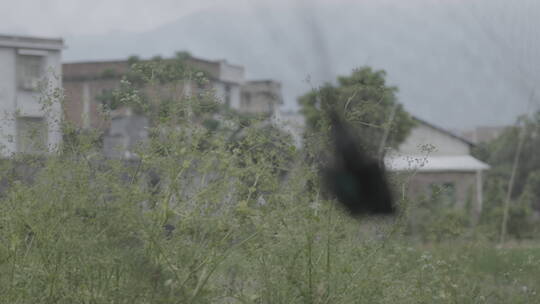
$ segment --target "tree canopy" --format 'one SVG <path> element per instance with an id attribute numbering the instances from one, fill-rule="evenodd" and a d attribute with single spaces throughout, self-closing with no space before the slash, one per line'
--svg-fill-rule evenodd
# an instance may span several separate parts
<path id="1" fill-rule="evenodd" d="M 508 127 L 499 137 L 492 141 L 478 146 L 474 151 L 474 155 L 492 165 L 488 178 L 491 178 L 491 182 L 495 183 L 496 179 L 506 181 L 502 184 L 508 184 L 514 160 L 521 136 L 523 136 L 523 144 L 516 172 L 514 187 L 512 195 L 513 199 L 522 201 L 526 200 L 527 205 L 535 209 L 540 211 L 540 154 L 537 152 L 540 151 L 540 110 L 529 117 L 521 117 L 516 126 Z"/>
<path id="2" fill-rule="evenodd" d="M 386 84 L 385 78 L 386 74 L 384 70 L 373 70 L 369 67 L 363 67 L 355 70 L 348 76 L 338 77 L 336 86 L 328 83 L 318 89 L 301 96 L 298 101 L 301 107 L 301 112 L 305 117 L 308 132 L 318 133 L 327 131 L 328 125 L 328 111 L 335 111 L 346 119 L 350 125 L 355 128 L 355 132 L 362 141 L 368 153 L 375 153 L 382 143 L 386 146 L 395 147 L 404 140 L 414 125 L 414 121 L 397 100 L 397 88 Z"/>

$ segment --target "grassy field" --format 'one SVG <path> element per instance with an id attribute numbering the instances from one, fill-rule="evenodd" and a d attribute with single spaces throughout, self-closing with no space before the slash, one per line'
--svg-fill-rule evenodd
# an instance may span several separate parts
<path id="1" fill-rule="evenodd" d="M 536 303 L 539 299 L 538 295 L 540 283 L 540 247 L 538 243 L 533 242 L 525 245 L 509 244 L 503 247 L 488 243 L 480 244 L 473 242 L 465 243 L 457 241 L 446 244 L 436 244 L 425 249 L 443 259 L 460 261 L 462 268 L 471 276 L 467 283 L 482 291 L 476 302 L 483 301 L 487 303 Z"/>
<path id="2" fill-rule="evenodd" d="M 293 172 L 286 185 L 277 183 L 273 172 L 260 167 L 254 172 L 250 166 L 228 167 L 210 166 L 218 156 L 223 162 L 224 155 L 211 153 L 190 164 L 172 158 L 156 158 L 139 166 L 127 167 L 113 161 L 106 166 L 75 158 L 49 159 L 31 184 L 14 181 L 0 202 L 0 303 L 540 303 L 540 248 L 537 243 L 511 244 L 500 249 L 492 243 L 461 238 L 449 239 L 434 243 L 420 243 L 406 234 L 406 218 L 400 216 L 392 219 L 352 219 L 338 209 L 333 201 L 321 199 L 317 193 L 306 192 L 304 180 L 314 173 L 308 166 Z M 195 180 L 207 179 L 198 189 L 178 187 L 187 184 L 189 179 L 163 185 L 157 192 L 140 187 L 144 175 L 138 175 L 157 163 L 172 180 L 193 166 L 205 172 L 219 172 L 219 176 L 191 175 Z M 257 198 L 264 194 L 265 204 Z"/>
<path id="3" fill-rule="evenodd" d="M 325 199 L 318 189 L 317 166 L 301 164 L 291 167 L 284 180 L 279 159 L 267 157 L 268 150 L 257 151 L 265 156 L 254 160 L 239 149 L 231 151 L 220 137 L 204 139 L 214 148 L 201 151 L 198 144 L 186 145 L 185 134 L 170 133 L 166 148 L 142 150 L 140 160 L 129 165 L 122 161 L 99 159 L 96 155 L 52 157 L 35 161 L 26 158 L 23 163 L 37 167 L 31 180 L 21 179 L 14 167 L 17 163 L 3 163 L 4 181 L 9 184 L 0 200 L 0 303 L 400 303 L 540 303 L 540 248 L 537 243 L 511 244 L 501 248 L 467 232 L 467 227 L 456 228 L 456 221 L 431 221 L 429 225 L 438 224 L 429 233 L 443 233 L 434 238 L 439 242 L 421 242 L 408 231 L 408 212 L 386 219 L 353 219 L 339 209 L 334 201 Z M 248 137 L 252 142 L 246 149 L 273 139 Z M 405 200 L 399 202 L 402 209 L 420 208 Z M 208 134 L 190 133 L 189 140 L 195 140 Z M 160 182 L 151 182 L 152 173 L 161 176 Z"/>

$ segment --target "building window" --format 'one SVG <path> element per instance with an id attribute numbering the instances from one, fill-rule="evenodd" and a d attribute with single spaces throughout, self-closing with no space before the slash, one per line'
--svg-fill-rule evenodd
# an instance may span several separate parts
<path id="1" fill-rule="evenodd" d="M 33 91 L 38 89 L 38 85 L 40 80 L 43 75 L 43 62 L 44 57 L 37 55 L 20 55 L 20 53 L 17 57 L 17 65 L 18 85 L 19 89 Z"/>
<path id="2" fill-rule="evenodd" d="M 28 153 L 33 154 L 38 153 L 42 153 L 47 151 L 48 134 L 47 125 L 45 119 L 40 117 L 18 117 L 17 120 L 17 140 L 16 138 L 17 151 L 23 153 Z"/>

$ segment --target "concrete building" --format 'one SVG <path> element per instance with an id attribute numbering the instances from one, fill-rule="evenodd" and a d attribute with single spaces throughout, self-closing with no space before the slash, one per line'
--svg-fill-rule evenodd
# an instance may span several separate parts
<path id="1" fill-rule="evenodd" d="M 100 96 L 119 87 L 121 78 L 128 73 L 131 65 L 128 60 L 116 61 L 89 62 L 67 63 L 63 65 L 63 79 L 66 98 L 65 111 L 67 120 L 82 128 L 98 128 L 107 130 L 111 122 L 103 116 L 100 109 L 101 105 Z M 219 61 L 211 61 L 203 60 L 188 56 L 184 61 L 188 67 L 205 72 L 211 82 L 206 86 L 202 87 L 194 81 L 186 81 L 178 93 L 184 96 L 196 94 L 202 89 L 210 89 L 214 91 L 217 98 L 227 105 L 234 109 L 239 109 L 241 105 L 241 88 L 245 82 L 244 67 L 230 64 L 223 60 Z M 166 86 L 157 94 L 171 94 L 173 90 Z M 157 92 L 144 92 L 152 95 Z"/>
<path id="2" fill-rule="evenodd" d="M 417 124 L 403 143 L 394 151 L 389 152 L 385 159 L 386 166 L 391 171 L 406 173 L 407 181 L 407 192 L 409 197 L 416 198 L 423 196 L 439 195 L 444 197 L 447 202 L 458 207 L 464 207 L 467 202 L 471 202 L 476 215 L 481 211 L 483 198 L 482 181 L 483 171 L 490 169 L 488 165 L 474 158 L 470 154 L 473 143 L 448 131 L 415 117 Z"/>
<path id="3" fill-rule="evenodd" d="M 238 109 L 240 112 L 256 114 L 260 113 L 273 114 L 283 103 L 282 91 L 280 83 L 272 80 L 262 80 L 260 81 L 249 81 L 244 83 L 241 88 L 242 96 L 240 106 Z"/>
<path id="4" fill-rule="evenodd" d="M 133 63 L 128 60 L 115 61 L 67 63 L 63 65 L 63 80 L 66 98 L 65 107 L 66 120 L 83 129 L 96 128 L 105 131 L 104 146 L 106 155 L 117 157 L 127 157 L 129 148 L 135 145 L 135 141 L 140 141 L 146 138 L 145 128 L 149 126 L 149 121 L 124 108 L 114 111 L 108 118 L 102 110 L 103 99 L 120 87 L 122 77 L 129 73 Z M 161 84 L 152 87 L 148 86 L 142 88 L 143 93 L 151 100 L 164 100 L 181 101 L 183 97 L 194 96 L 203 92 L 213 92 L 216 98 L 225 105 L 241 113 L 251 114 L 258 113 L 267 113 L 271 115 L 278 106 L 282 104 L 281 85 L 274 81 L 246 81 L 244 67 L 230 64 L 223 60 L 211 61 L 186 56 L 182 60 L 183 65 L 196 73 L 203 72 L 209 82 L 204 83 L 194 80 L 180 80 L 170 84 Z M 119 149 L 112 147 L 119 145 L 127 150 L 121 153 Z M 160 59 L 166 63 L 174 63 L 173 59 Z M 143 60 L 142 64 L 152 62 Z M 145 126 L 134 126 L 138 123 Z"/>
<path id="5" fill-rule="evenodd" d="M 0 35 L 0 155 L 7 158 L 15 153 L 46 153 L 54 151 L 61 141 L 62 137 L 60 125 L 62 116 L 61 101 L 53 95 L 55 90 L 61 88 L 61 52 L 64 47 L 62 39 L 54 39 Z"/>

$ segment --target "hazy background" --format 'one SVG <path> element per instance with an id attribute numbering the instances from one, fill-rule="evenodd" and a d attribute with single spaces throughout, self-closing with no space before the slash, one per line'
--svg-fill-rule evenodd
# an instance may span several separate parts
<path id="1" fill-rule="evenodd" d="M 517 115 L 537 109 L 539 96 L 529 103 L 529 97 L 540 82 L 540 41 L 537 28 L 540 28 L 540 0 L 411 0 L 253 1 L 231 0 L 227 1 L 123 0 L 111 1 L 55 0 L 17 1 L 0 0 L 0 33 L 63 37 L 68 47 L 63 54 L 65 62 L 111 59 L 124 59 L 131 55 L 150 57 L 155 55 L 172 56 L 176 51 L 185 50 L 200 58 L 221 59 L 245 66 L 249 79 L 273 78 L 283 83 L 286 102 L 285 109 L 295 109 L 297 96 L 326 81 L 334 81 L 337 75 L 348 74 L 352 68 L 367 65 L 387 71 L 389 83 L 399 87 L 399 98 L 409 112 L 436 124 L 453 129 L 460 129 L 483 125 L 513 124 Z"/>

